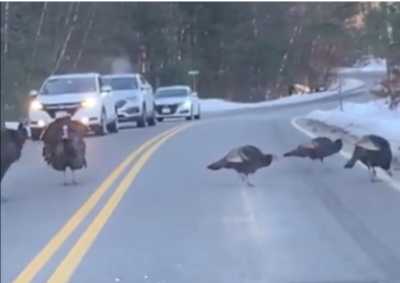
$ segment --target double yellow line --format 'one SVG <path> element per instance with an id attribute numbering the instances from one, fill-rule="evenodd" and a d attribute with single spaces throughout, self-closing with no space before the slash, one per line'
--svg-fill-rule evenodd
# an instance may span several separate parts
<path id="1" fill-rule="evenodd" d="M 153 153 L 166 141 L 179 132 L 187 128 L 189 124 L 176 127 L 161 134 L 153 138 L 142 145 L 135 151 L 128 156 L 104 181 L 90 197 L 75 213 L 30 263 L 24 269 L 13 282 L 20 283 L 31 282 L 38 273 L 47 263 L 69 237 L 95 207 L 102 197 L 109 189 L 116 180 L 125 170 L 129 165 L 133 164 L 131 168 L 119 184 L 104 206 L 96 216 L 51 276 L 48 282 L 53 283 L 59 283 L 68 282 L 74 271 L 82 259 L 93 243 L 105 224 L 108 220 L 130 186 Z"/>

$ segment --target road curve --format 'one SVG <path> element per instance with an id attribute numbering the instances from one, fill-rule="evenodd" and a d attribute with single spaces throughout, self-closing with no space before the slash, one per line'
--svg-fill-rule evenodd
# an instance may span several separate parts
<path id="1" fill-rule="evenodd" d="M 296 159 L 281 159 L 270 167 L 260 171 L 252 178 L 255 188 L 244 187 L 235 173 L 227 171 L 213 172 L 206 170 L 206 165 L 225 154 L 233 146 L 252 143 L 265 151 L 280 154 L 309 139 L 290 125 L 291 119 L 317 108 L 332 108 L 337 102 L 329 100 L 295 107 L 283 107 L 240 112 L 213 117 L 189 124 L 179 132 L 148 142 L 151 138 L 187 123 L 169 122 L 147 129 L 126 129 L 117 134 L 99 138 L 88 138 L 88 168 L 79 173 L 80 186 L 62 187 L 62 175 L 47 168 L 40 157 L 41 144 L 29 142 L 24 149 L 23 157 L 6 175 L 2 188 L 8 199 L 1 207 L 1 282 L 13 282 L 28 266 L 32 282 L 81 282 L 208 282 L 336 283 L 400 282 L 400 253 L 398 219 L 400 212 L 400 194 L 384 183 L 371 184 L 364 169 L 343 170 L 345 160 L 339 155 L 329 158 L 324 164 Z M 46 262 L 42 254 L 38 261 L 42 266 L 30 265 L 34 259 L 95 192 L 126 158 L 147 142 L 148 146 L 124 167 L 81 220 L 60 243 L 50 247 L 51 255 Z M 353 99 L 366 99 L 366 95 L 361 93 Z"/>

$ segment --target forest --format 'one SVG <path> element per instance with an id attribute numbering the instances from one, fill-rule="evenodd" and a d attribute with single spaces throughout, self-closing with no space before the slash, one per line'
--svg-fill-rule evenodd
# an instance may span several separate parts
<path id="1" fill-rule="evenodd" d="M 198 70 L 198 89 L 200 97 L 217 97 L 235 101 L 259 101 L 287 95 L 288 86 L 294 83 L 306 84 L 313 88 L 325 85 L 335 78 L 335 68 L 339 66 L 349 66 L 365 55 L 387 58 L 389 51 L 395 54 L 399 51 L 400 31 L 400 2 L 320 2 L 313 3 L 291 2 L 280 3 L 242 2 L 191 2 L 162 2 L 103 2 L 49 2 L 21 3 L 1 2 L 1 107 L 7 113 L 18 113 L 23 111 L 25 101 L 30 89 L 37 89 L 45 78 L 52 74 L 76 72 L 97 72 L 101 73 L 128 72 L 142 72 L 155 88 L 162 85 L 190 83 L 191 77 L 187 74 L 191 70 Z"/>

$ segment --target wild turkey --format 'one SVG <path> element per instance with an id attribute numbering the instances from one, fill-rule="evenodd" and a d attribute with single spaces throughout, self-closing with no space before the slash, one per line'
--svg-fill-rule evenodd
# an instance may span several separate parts
<path id="1" fill-rule="evenodd" d="M 371 174 L 371 180 L 372 182 L 376 181 L 376 171 L 375 167 L 379 167 L 386 171 L 388 175 L 392 176 L 391 167 L 392 159 L 392 155 L 391 148 L 389 142 L 385 138 L 375 135 L 366 135 L 356 142 L 354 151 L 351 159 L 345 164 L 345 168 L 353 168 L 356 162 L 360 161 L 367 166 L 369 171 Z"/>
<path id="2" fill-rule="evenodd" d="M 88 131 L 88 127 L 77 121 L 73 121 L 69 116 L 57 119 L 48 126 L 42 134 L 41 138 L 44 143 L 43 151 L 42 153 L 45 161 L 56 170 L 64 172 L 64 185 L 68 184 L 66 180 L 66 171 L 68 167 L 71 171 L 72 177 L 72 184 L 77 184 L 74 173 L 74 171 L 87 167 L 86 156 L 85 158 L 86 148 L 84 137 Z"/>
<path id="3" fill-rule="evenodd" d="M 299 146 L 295 149 L 284 154 L 285 157 L 307 157 L 313 160 L 318 159 L 322 162 L 327 157 L 337 153 L 342 149 L 343 143 L 341 139 L 338 139 L 334 141 L 326 137 L 317 137 L 319 138 L 312 139 L 310 144 L 303 144 Z"/>
<path id="4" fill-rule="evenodd" d="M 20 122 L 17 129 L 1 129 L 1 177 L 0 181 L 2 180 L 5 174 L 12 164 L 20 158 L 23 146 L 28 136 L 28 133 L 25 126 Z"/>
<path id="5" fill-rule="evenodd" d="M 231 150 L 226 156 L 219 160 L 207 166 L 207 168 L 211 170 L 228 169 L 232 169 L 239 173 L 240 178 L 244 182 L 249 186 L 254 186 L 249 180 L 249 175 L 255 173 L 259 169 L 264 167 L 268 167 L 277 156 L 270 154 L 264 154 L 261 150 L 254 146 L 250 145 L 246 145 Z"/>

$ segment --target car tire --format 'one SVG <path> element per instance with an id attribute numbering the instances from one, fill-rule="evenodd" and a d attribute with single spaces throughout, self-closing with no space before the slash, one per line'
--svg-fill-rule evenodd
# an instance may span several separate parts
<path id="1" fill-rule="evenodd" d="M 106 116 L 104 109 L 103 110 L 101 115 L 100 124 L 100 125 L 93 126 L 93 129 L 96 135 L 99 136 L 103 136 L 107 134 Z"/>
<path id="2" fill-rule="evenodd" d="M 164 120 L 164 118 L 160 117 L 158 118 L 157 119 L 158 122 L 163 122 Z"/>
<path id="3" fill-rule="evenodd" d="M 193 120 L 193 109 L 191 109 L 191 111 L 190 116 L 186 117 L 187 122 L 188 121 Z"/>
<path id="4" fill-rule="evenodd" d="M 118 133 L 119 129 L 118 126 L 118 122 L 116 119 L 115 121 L 108 125 L 108 126 L 107 130 L 111 133 Z"/>
<path id="5" fill-rule="evenodd" d="M 154 109 L 153 111 L 150 118 L 148 118 L 147 122 L 149 126 L 154 126 L 156 125 L 156 121 Z"/>
<path id="6" fill-rule="evenodd" d="M 144 128 L 146 125 L 146 116 L 147 116 L 146 112 L 146 108 L 147 107 L 143 106 L 142 114 L 140 118 L 139 118 L 137 122 L 137 126 L 140 128 Z"/>
<path id="7" fill-rule="evenodd" d="M 32 141 L 36 141 L 40 140 L 41 135 L 42 133 L 42 129 L 32 129 L 31 127 L 31 139 Z"/>
<path id="8" fill-rule="evenodd" d="M 195 119 L 198 120 L 200 120 L 201 116 L 201 111 L 199 106 L 198 110 L 198 114 L 196 116 L 195 114 Z"/>

